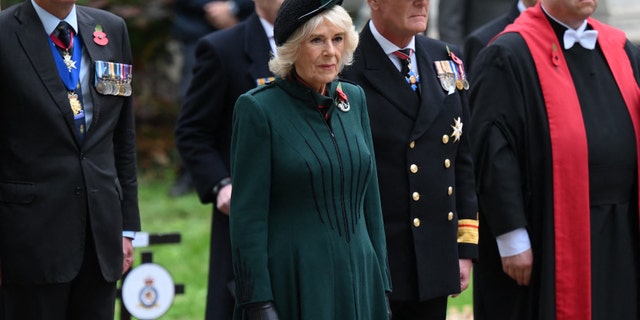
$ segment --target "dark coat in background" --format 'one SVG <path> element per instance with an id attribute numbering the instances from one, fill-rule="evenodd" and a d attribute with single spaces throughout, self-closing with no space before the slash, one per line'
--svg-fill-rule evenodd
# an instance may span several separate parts
<path id="1" fill-rule="evenodd" d="M 243 93 L 257 86 L 257 83 L 267 80 L 272 75 L 268 68 L 268 61 L 270 57 L 270 46 L 264 30 L 257 15 L 253 14 L 246 20 L 233 27 L 212 33 L 201 39 L 196 50 L 197 59 L 192 81 L 179 116 L 176 131 L 177 147 L 186 168 L 192 176 L 198 194 L 202 203 L 213 203 L 214 207 L 212 220 L 210 250 L 209 278 L 206 319 L 231 319 L 234 301 L 228 286 L 233 277 L 229 233 L 229 217 L 215 208 L 215 198 L 212 192 L 213 187 L 224 178 L 230 177 L 230 149 L 232 118 L 233 109 L 237 98 Z"/>
<path id="2" fill-rule="evenodd" d="M 466 66 L 465 65 L 467 71 L 471 71 L 473 63 L 479 52 L 481 50 L 488 44 L 490 40 L 504 30 L 505 27 L 510 24 L 521 14 L 516 2 L 509 11 L 509 12 L 476 29 L 468 35 L 465 41 L 464 50 L 464 59 Z"/>

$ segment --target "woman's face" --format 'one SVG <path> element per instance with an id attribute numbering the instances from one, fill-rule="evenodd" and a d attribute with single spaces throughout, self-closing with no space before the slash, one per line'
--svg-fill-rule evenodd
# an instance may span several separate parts
<path id="1" fill-rule="evenodd" d="M 324 89 L 325 84 L 330 82 L 337 77 L 338 73 L 342 54 L 344 49 L 345 31 L 331 23 L 328 20 L 324 19 L 312 33 L 309 37 L 304 40 L 301 45 L 299 54 L 294 63 L 295 69 L 299 77 L 310 85 L 314 89 L 322 93 Z"/>

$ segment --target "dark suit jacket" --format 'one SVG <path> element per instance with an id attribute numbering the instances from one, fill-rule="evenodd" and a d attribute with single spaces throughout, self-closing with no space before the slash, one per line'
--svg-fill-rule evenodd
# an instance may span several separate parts
<path id="1" fill-rule="evenodd" d="M 475 58 L 481 49 L 482 49 L 498 34 L 503 31 L 506 26 L 512 23 L 521 14 L 516 2 L 509 12 L 493 20 L 477 29 L 470 34 L 465 41 L 464 60 L 466 63 L 466 70 L 470 73 Z M 472 76 L 470 80 L 474 80 Z"/>
<path id="2" fill-rule="evenodd" d="M 476 29 L 494 19 L 506 13 L 514 2 L 517 3 L 517 0 L 443 0 L 439 2 L 438 25 L 439 36 L 442 41 L 453 43 L 457 45 L 463 45 L 465 37 Z"/>
<path id="3" fill-rule="evenodd" d="M 200 199 L 204 203 L 216 202 L 212 192 L 213 187 L 224 178 L 230 176 L 230 151 L 232 115 L 236 99 L 243 93 L 255 87 L 258 79 L 264 79 L 273 76 L 267 67 L 271 52 L 268 39 L 257 15 L 253 14 L 246 20 L 231 28 L 211 33 L 200 40 L 196 50 L 196 63 L 192 80 L 179 116 L 176 131 L 177 147 L 185 166 L 192 176 Z M 214 209 L 212 223 L 209 290 L 207 308 L 207 319 L 231 319 L 233 300 L 226 285 L 233 277 L 229 232 L 229 217 Z"/>
<path id="4" fill-rule="evenodd" d="M 81 266 L 87 230 L 92 233 L 103 275 L 107 281 L 115 281 L 122 276 L 122 230 L 138 231 L 140 227 L 137 197 L 136 160 L 134 117 L 131 97 L 99 95 L 92 84 L 90 92 L 82 92 L 93 99 L 93 120 L 82 144 L 77 140 L 72 113 L 65 88 L 57 71 L 48 37 L 30 1 L 0 11 L 0 52 L 0 96 L 4 100 L 0 109 L 0 255 L 3 283 L 22 284 L 39 284 L 68 282 L 74 278 Z M 94 77 L 94 61 L 99 60 L 131 64 L 131 56 L 126 25 L 122 19 L 110 13 L 77 5 L 78 26 L 83 45 L 90 59 L 90 82 Z M 93 41 L 93 32 L 100 23 L 110 42 L 102 47 Z"/>
<path id="5" fill-rule="evenodd" d="M 459 258 L 476 258 L 478 244 L 458 243 L 458 222 L 462 219 L 476 220 L 477 207 L 471 158 L 468 136 L 463 134 L 460 141 L 455 142 L 451 134 L 455 119 L 459 117 L 466 127 L 470 118 L 466 91 L 457 91 L 449 96 L 442 88 L 436 74 L 434 61 L 450 60 L 445 43 L 421 36 L 416 36 L 416 51 L 421 82 L 421 102 L 377 42 L 367 24 L 361 34 L 360 43 L 355 54 L 355 63 L 343 72 L 343 76 L 362 86 L 366 94 L 376 157 L 393 291 L 390 298 L 396 300 L 423 300 L 446 296 L 460 291 Z M 445 143 L 442 138 L 446 134 L 451 138 Z"/>

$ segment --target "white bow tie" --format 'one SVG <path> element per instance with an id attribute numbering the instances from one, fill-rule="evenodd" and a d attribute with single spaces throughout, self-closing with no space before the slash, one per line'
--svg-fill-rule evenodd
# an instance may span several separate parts
<path id="1" fill-rule="evenodd" d="M 589 50 L 593 50 L 595 47 L 597 41 L 598 31 L 594 30 L 586 30 L 581 33 L 570 28 L 565 31 L 563 39 L 564 43 L 564 48 L 568 49 L 572 48 L 575 43 L 579 42 L 582 47 Z"/>

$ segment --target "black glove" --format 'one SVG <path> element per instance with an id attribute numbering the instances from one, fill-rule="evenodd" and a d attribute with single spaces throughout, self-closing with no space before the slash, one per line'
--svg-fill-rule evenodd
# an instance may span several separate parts
<path id="1" fill-rule="evenodd" d="M 388 319 L 391 320 L 392 318 L 392 313 L 391 309 L 388 295 L 385 295 L 386 307 L 387 307 Z"/>
<path id="2" fill-rule="evenodd" d="M 247 320 L 279 320 L 277 312 L 273 303 L 269 301 L 270 302 L 262 302 L 250 304 L 244 307 Z"/>

